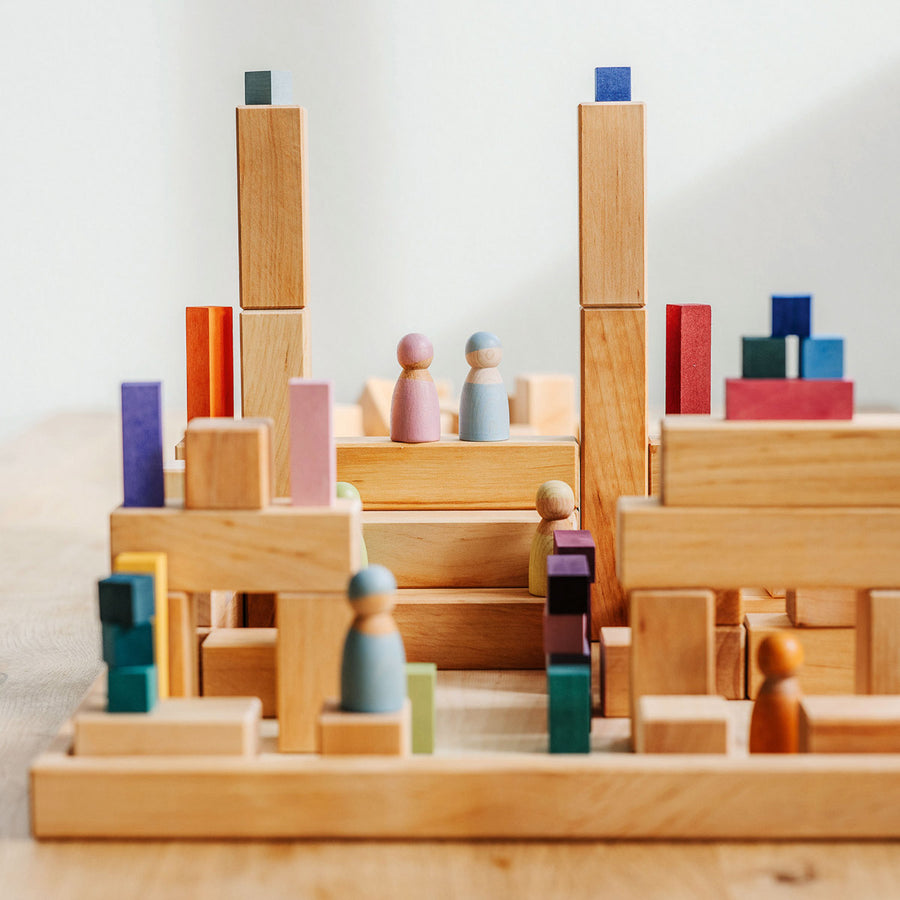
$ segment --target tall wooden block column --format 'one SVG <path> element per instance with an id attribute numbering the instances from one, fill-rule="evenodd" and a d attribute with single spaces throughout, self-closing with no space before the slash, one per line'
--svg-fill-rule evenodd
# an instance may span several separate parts
<path id="1" fill-rule="evenodd" d="M 857 601 L 856 634 L 856 671 L 855 686 L 857 694 L 900 694 L 900 591 L 893 590 L 860 591 Z"/>

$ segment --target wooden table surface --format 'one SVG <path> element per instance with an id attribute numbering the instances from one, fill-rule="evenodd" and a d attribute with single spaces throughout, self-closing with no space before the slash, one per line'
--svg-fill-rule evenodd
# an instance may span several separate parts
<path id="1" fill-rule="evenodd" d="M 121 498 L 118 419 L 112 415 L 67 413 L 0 445 L 0 672 L 0 897 L 211 897 L 417 897 L 530 896 L 541 897 L 792 898 L 900 896 L 900 845 L 885 843 L 746 844 L 742 843 L 361 842 L 185 843 L 35 843 L 29 838 L 27 776 L 29 762 L 42 750 L 72 711 L 99 670 L 99 629 L 95 609 L 95 581 L 108 573 L 107 516 Z"/>

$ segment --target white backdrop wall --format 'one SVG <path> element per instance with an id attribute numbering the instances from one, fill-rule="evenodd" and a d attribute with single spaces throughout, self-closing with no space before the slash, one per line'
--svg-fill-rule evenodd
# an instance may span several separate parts
<path id="1" fill-rule="evenodd" d="M 122 379 L 162 379 L 168 408 L 184 407 L 184 306 L 238 303 L 234 106 L 242 102 L 244 69 L 292 69 L 296 101 L 309 109 L 310 302 L 315 376 L 334 378 L 339 401 L 353 401 L 367 375 L 394 376 L 396 341 L 407 331 L 425 331 L 437 346 L 433 373 L 460 385 L 466 373 L 463 342 L 476 329 L 496 330 L 504 342 L 506 380 L 523 370 L 578 371 L 577 103 L 592 98 L 594 65 L 632 65 L 634 98 L 648 103 L 648 208 L 651 407 L 663 404 L 664 304 L 695 301 L 714 305 L 713 403 L 721 403 L 723 377 L 739 374 L 739 335 L 766 333 L 772 292 L 813 292 L 815 330 L 846 335 L 848 369 L 862 404 L 900 403 L 897 288 L 900 281 L 900 6 L 895 0 L 628 0 L 535 0 L 525 3 L 494 0 L 337 2 L 333 0 L 56 2 L 5 5 L 0 32 L 3 162 L 0 171 L 0 284 L 3 306 L 0 430 L 8 431 L 62 409 L 114 408 Z"/>

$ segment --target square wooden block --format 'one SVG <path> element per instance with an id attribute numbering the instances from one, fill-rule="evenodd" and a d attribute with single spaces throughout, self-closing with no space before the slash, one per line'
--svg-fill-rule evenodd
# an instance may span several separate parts
<path id="1" fill-rule="evenodd" d="M 732 724 L 727 702 L 723 697 L 696 695 L 668 695 L 664 696 L 644 695 L 638 699 L 634 739 L 635 750 L 639 753 L 655 753 L 726 754 L 730 745 Z"/>
<path id="2" fill-rule="evenodd" d="M 320 754 L 325 755 L 382 755 L 405 756 L 411 753 L 411 703 L 407 697 L 401 710 L 390 713 L 363 713 L 342 711 L 337 701 L 329 700 L 324 703 L 319 719 Z"/>

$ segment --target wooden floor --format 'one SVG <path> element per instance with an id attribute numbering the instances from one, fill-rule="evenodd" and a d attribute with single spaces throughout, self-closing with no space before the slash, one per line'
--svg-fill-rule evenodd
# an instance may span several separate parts
<path id="1" fill-rule="evenodd" d="M 726 897 L 741 898 L 894 896 L 900 892 L 900 847 L 889 843 L 810 844 L 533 842 L 325 843 L 33 843 L 28 837 L 27 769 L 30 762 L 49 742 L 98 672 L 99 639 L 94 607 L 95 580 L 107 570 L 107 514 L 120 501 L 117 420 L 111 416 L 61 416 L 0 447 L 0 566 L 5 575 L 0 590 L 0 834 L 0 895 L 12 897 L 155 897 L 308 896 L 505 896 Z M 497 715 L 487 676 L 483 676 L 484 716 Z"/>

